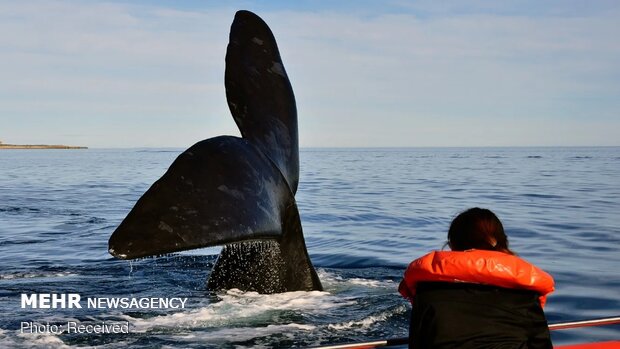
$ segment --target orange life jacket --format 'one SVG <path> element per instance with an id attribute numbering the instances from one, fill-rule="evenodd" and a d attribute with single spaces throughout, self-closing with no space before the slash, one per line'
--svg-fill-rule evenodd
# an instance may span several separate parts
<path id="1" fill-rule="evenodd" d="M 399 286 L 399 292 L 406 298 L 413 299 L 418 282 L 459 282 L 481 284 L 513 289 L 521 289 L 534 291 L 540 294 L 541 307 L 545 304 L 547 295 L 554 290 L 554 280 L 550 275 L 532 264 L 516 256 L 501 252 L 484 250 L 470 250 L 466 251 L 434 251 L 410 263 Z"/>

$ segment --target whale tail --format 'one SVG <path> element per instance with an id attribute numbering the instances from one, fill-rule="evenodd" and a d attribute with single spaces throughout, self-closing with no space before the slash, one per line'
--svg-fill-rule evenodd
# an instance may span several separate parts
<path id="1" fill-rule="evenodd" d="M 247 11 L 238 11 L 232 25 L 226 59 L 225 81 L 227 100 L 233 117 L 243 137 L 221 136 L 201 141 L 185 151 L 175 160 L 166 173 L 147 190 L 113 233 L 109 241 L 109 252 L 118 258 L 130 259 L 217 245 L 225 245 L 207 283 L 211 290 L 236 288 L 266 293 L 301 290 L 321 290 L 321 285 L 307 252 L 295 199 L 299 178 L 299 162 L 297 116 L 294 95 L 279 54 L 275 39 L 268 26 L 256 15 Z"/>
<path id="2" fill-rule="evenodd" d="M 261 18 L 249 11 L 238 11 L 231 26 L 229 42 L 226 55 L 225 83 L 227 100 L 231 113 L 243 137 L 257 147 L 274 162 L 286 179 L 293 193 L 296 192 L 299 180 L 299 156 L 297 114 L 294 94 L 279 53 L 275 38 L 267 25 Z"/>

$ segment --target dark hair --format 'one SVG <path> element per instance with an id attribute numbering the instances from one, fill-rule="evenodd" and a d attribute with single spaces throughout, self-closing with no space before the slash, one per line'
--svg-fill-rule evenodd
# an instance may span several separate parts
<path id="1" fill-rule="evenodd" d="M 448 232 L 448 244 L 452 251 L 463 251 L 471 249 L 492 250 L 515 254 L 508 248 L 508 240 L 501 222 L 497 216 L 491 210 L 475 207 L 467 210 L 459 214 L 452 222 Z"/>

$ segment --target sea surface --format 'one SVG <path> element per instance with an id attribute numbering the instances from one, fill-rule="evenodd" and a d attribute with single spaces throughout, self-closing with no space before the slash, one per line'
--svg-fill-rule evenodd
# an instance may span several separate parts
<path id="1" fill-rule="evenodd" d="M 396 149 L 301 149 L 301 175 L 297 199 L 308 250 L 325 288 L 323 292 L 296 292 L 268 295 L 232 290 L 213 294 L 206 287 L 206 281 L 220 249 L 209 248 L 131 262 L 118 260 L 108 254 L 107 239 L 145 190 L 164 173 L 183 149 L 0 150 L 0 347 L 5 348 L 238 348 L 305 347 L 407 336 L 409 305 L 395 290 L 409 261 L 430 251 L 444 248 L 449 221 L 462 210 L 475 206 L 490 208 L 502 219 L 514 251 L 554 275 L 556 287 L 545 309 L 549 323 L 620 315 L 620 147 L 573 148 L 553 147 L 548 148 L 418 148 Z M 188 297 L 184 309 L 21 309 L 21 293 L 77 293 L 83 297 Z M 129 323 L 130 334 L 79 334 L 21 333 L 22 322 L 34 323 L 36 327 L 66 324 L 69 320 L 82 324 Z M 554 344 L 620 339 L 620 326 L 606 327 L 552 332 Z"/>

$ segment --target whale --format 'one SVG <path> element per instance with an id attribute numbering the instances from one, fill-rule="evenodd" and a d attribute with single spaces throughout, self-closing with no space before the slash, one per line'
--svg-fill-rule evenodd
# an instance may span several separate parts
<path id="1" fill-rule="evenodd" d="M 299 153 L 297 112 L 294 94 L 272 31 L 260 17 L 249 11 L 237 11 L 232 23 L 226 52 L 224 82 L 228 106 L 242 137 L 220 136 L 203 140 L 193 145 L 179 155 L 165 172 L 138 200 L 109 238 L 109 253 L 118 259 L 133 259 L 213 246 L 223 246 L 206 282 L 209 291 L 236 289 L 266 294 L 294 291 L 322 290 L 322 285 L 308 255 L 295 196 L 299 183 Z"/>

